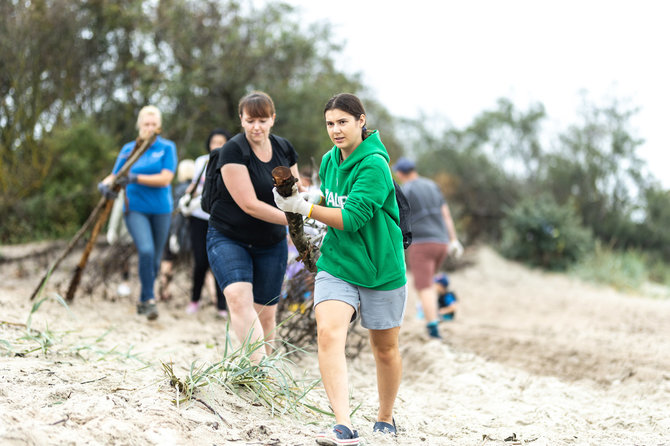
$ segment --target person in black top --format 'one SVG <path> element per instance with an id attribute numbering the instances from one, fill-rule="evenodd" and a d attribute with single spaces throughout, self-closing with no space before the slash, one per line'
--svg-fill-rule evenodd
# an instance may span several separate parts
<path id="1" fill-rule="evenodd" d="M 273 196 L 272 169 L 278 166 L 289 166 L 295 178 L 300 178 L 297 164 L 298 154 L 286 139 L 270 134 L 276 116 L 274 104 L 270 96 L 262 92 L 253 92 L 241 98 L 238 109 L 243 132 L 228 140 L 221 149 L 216 168 L 221 172 L 224 188 L 212 204 L 207 237 L 207 250 L 211 268 L 225 296 L 233 330 L 239 341 L 252 343 L 264 339 L 268 341 L 265 352 L 270 353 L 276 324 L 276 309 L 287 264 L 287 222 L 284 212 L 276 207 Z M 256 363 L 262 358 L 263 352 L 258 349 L 251 357 Z M 299 182 L 299 190 L 305 190 Z"/>

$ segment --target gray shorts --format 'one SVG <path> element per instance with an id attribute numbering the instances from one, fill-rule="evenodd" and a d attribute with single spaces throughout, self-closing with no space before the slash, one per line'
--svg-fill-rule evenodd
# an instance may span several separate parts
<path id="1" fill-rule="evenodd" d="M 334 300 L 345 302 L 356 310 L 352 322 L 360 314 L 362 326 L 367 329 L 376 330 L 382 330 L 400 326 L 405 314 L 407 298 L 407 285 L 392 290 L 380 291 L 354 285 L 338 278 L 324 271 L 319 271 L 315 278 L 314 301 L 314 307 L 323 301 Z"/>

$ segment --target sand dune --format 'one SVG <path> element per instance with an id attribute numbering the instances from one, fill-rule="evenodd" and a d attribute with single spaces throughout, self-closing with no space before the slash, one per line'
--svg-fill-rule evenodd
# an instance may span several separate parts
<path id="1" fill-rule="evenodd" d="M 440 326 L 446 341 L 428 341 L 422 322 L 414 317 L 414 293 L 401 335 L 404 371 L 395 417 L 401 433 L 398 438 L 385 438 L 371 433 L 377 398 L 373 362 L 368 350 L 349 363 L 353 402 L 361 405 L 353 419 L 366 444 L 459 445 L 670 445 L 670 300 L 627 295 L 561 275 L 531 270 L 503 259 L 488 247 L 469 248 L 472 265 L 449 275 L 462 304 L 455 320 Z M 48 301 L 32 316 L 31 325 L 43 332 L 50 329 L 56 339 L 46 355 L 39 351 L 22 356 L 0 355 L 0 445 L 146 445 L 313 445 L 313 436 L 332 422 L 326 415 L 272 417 L 266 408 L 250 404 L 215 384 L 198 390 L 197 399 L 177 407 L 172 401 L 176 397 L 162 372 L 161 361 L 173 363 L 176 374 L 185 376 L 191 363 L 213 363 L 221 359 L 226 321 L 217 320 L 211 304 L 195 316 L 184 315 L 189 286 L 183 274 L 175 284 L 176 298 L 160 305 L 160 318 L 153 324 L 135 315 L 132 298 L 111 299 L 80 292 L 68 311 L 54 301 Z M 53 253 L 40 257 L 0 263 L 0 351 L 24 349 L 32 343 L 20 340 L 32 304 L 28 298 Z M 318 369 L 314 353 L 299 357 L 296 368 L 317 379 Z M 64 282 L 76 259 L 67 261 L 49 282 L 51 287 Z M 313 400 L 328 408 L 322 389 L 312 391 Z M 1 247 L 3 257 L 21 257 L 17 248 Z"/>

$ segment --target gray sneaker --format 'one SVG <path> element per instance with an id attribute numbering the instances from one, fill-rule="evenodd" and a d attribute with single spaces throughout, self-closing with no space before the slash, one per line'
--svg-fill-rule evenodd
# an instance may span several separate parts
<path id="1" fill-rule="evenodd" d="M 392 424 L 380 421 L 375 422 L 373 428 L 373 432 L 378 432 L 382 433 L 387 434 L 397 435 L 397 430 L 394 418 L 392 420 Z"/>
<path id="2" fill-rule="evenodd" d="M 154 300 L 148 300 L 150 301 L 141 302 L 137 304 L 137 315 L 146 315 L 148 320 L 154 320 L 158 318 L 158 313 L 156 304 Z"/>

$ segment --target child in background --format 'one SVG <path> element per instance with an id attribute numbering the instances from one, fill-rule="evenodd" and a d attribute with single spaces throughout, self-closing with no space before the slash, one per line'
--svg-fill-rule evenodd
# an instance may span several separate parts
<path id="1" fill-rule="evenodd" d="M 457 305 L 457 299 L 455 294 L 449 290 L 449 281 L 447 275 L 444 273 L 440 273 L 435 276 L 434 281 L 438 296 L 438 314 L 443 321 L 449 321 L 454 319 Z"/>

